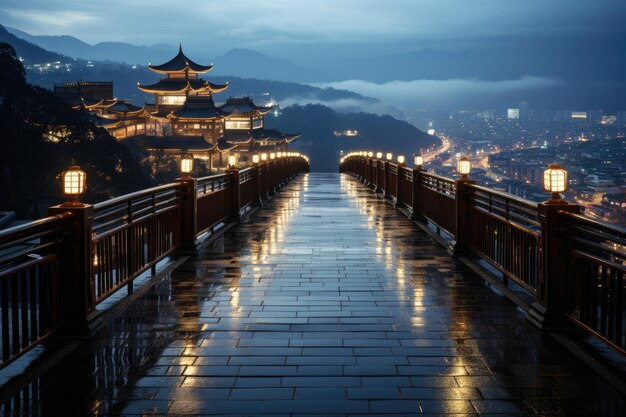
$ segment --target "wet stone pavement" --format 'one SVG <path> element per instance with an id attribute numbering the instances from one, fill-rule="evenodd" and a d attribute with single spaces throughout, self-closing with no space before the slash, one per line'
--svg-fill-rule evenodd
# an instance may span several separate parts
<path id="1" fill-rule="evenodd" d="M 512 303 L 488 289 L 481 280 L 411 223 L 353 179 L 335 174 L 313 174 L 298 178 L 247 222 L 229 231 L 215 245 L 189 261 L 148 291 L 101 331 L 31 385 L 29 409 L 14 410 L 16 415 L 269 415 L 280 416 L 319 415 L 348 416 L 371 415 L 541 415 L 623 415 L 623 397 L 550 338 L 532 327 Z"/>

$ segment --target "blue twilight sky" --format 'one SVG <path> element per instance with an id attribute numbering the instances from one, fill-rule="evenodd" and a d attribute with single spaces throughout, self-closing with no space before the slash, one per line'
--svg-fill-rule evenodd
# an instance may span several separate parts
<path id="1" fill-rule="evenodd" d="M 138 44 L 173 43 L 180 41 L 194 49 L 204 48 L 210 54 L 222 53 L 233 47 L 245 47 L 268 52 L 301 50 L 301 46 L 314 55 L 329 45 L 362 54 L 371 49 L 382 52 L 396 52 L 423 47 L 443 48 L 449 50 L 461 50 L 508 38 L 523 39 L 551 38 L 579 34 L 619 36 L 625 32 L 626 0 L 325 0 L 184 0 L 4 0 L 0 8 L 0 23 L 37 35 L 71 35 L 90 43 L 105 41 L 121 41 Z"/>
<path id="2" fill-rule="evenodd" d="M 585 108 L 590 107 L 626 108 L 626 0 L 234 0 L 3 0 L 0 4 L 0 23 L 36 35 L 71 35 L 92 44 L 109 41 L 148 45 L 163 43 L 175 45 L 182 41 L 187 53 L 199 62 L 207 62 L 234 48 L 248 48 L 315 70 L 320 79 L 306 80 L 320 85 L 349 89 L 404 108 L 420 106 L 504 106 L 522 100 L 531 100 L 539 106 Z M 282 75 L 274 72 L 272 79 L 283 80 Z M 428 47 L 436 51 L 424 53 Z"/>

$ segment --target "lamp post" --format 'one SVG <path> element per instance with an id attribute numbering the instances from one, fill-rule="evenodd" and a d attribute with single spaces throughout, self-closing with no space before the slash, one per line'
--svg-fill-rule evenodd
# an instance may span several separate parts
<path id="1" fill-rule="evenodd" d="M 569 268 L 568 263 L 572 243 L 567 232 L 569 218 L 561 214 L 565 212 L 580 214 L 582 208 L 578 205 L 568 203 L 562 197 L 560 193 L 567 191 L 567 171 L 556 164 L 551 164 L 544 172 L 544 189 L 552 193 L 550 200 L 538 204 L 538 215 L 541 228 L 542 250 L 540 254 L 543 260 L 540 265 L 537 302 L 533 303 L 526 317 L 533 323 L 540 328 L 560 326 L 565 320 L 565 313 L 567 309 L 566 288 L 570 285 L 568 272 Z"/>
<path id="2" fill-rule="evenodd" d="M 450 252 L 456 254 L 467 252 L 471 237 L 471 225 L 472 195 L 473 189 L 470 187 L 476 182 L 469 179 L 469 174 L 471 170 L 471 164 L 468 156 L 462 156 L 457 163 L 457 170 L 461 176 L 455 182 L 455 217 L 454 240 L 449 249 Z"/>
<path id="3" fill-rule="evenodd" d="M 412 171 L 412 191 L 411 214 L 411 219 L 416 220 L 424 220 L 422 213 L 421 215 L 420 200 L 420 194 L 422 178 L 423 166 L 423 157 L 420 155 L 414 155 L 414 167 Z"/>
<path id="4" fill-rule="evenodd" d="M 60 174 L 62 189 L 67 202 L 48 208 L 49 216 L 72 214 L 64 220 L 64 226 L 59 230 L 61 241 L 57 252 L 58 260 L 58 274 L 62 278 L 59 283 L 60 287 L 59 296 L 59 312 L 62 326 L 59 330 L 61 334 L 78 335 L 84 336 L 90 334 L 87 317 L 95 306 L 95 297 L 90 284 L 93 277 L 94 260 L 95 260 L 92 238 L 92 229 L 94 214 L 94 209 L 92 205 L 79 202 L 78 197 L 86 191 L 86 174 L 77 166 L 72 166 Z"/>

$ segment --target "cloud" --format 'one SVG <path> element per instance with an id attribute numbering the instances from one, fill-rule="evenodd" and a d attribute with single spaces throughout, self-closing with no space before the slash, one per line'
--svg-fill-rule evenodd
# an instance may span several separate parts
<path id="1" fill-rule="evenodd" d="M 234 2 L 219 0 L 189 0 L 181 3 L 168 0 L 122 0 L 96 1 L 74 0 L 4 0 L 0 11 L 10 12 L 4 24 L 38 34 L 69 34 L 93 43 L 101 41 L 117 40 L 138 43 L 174 42 L 181 40 L 186 44 L 210 48 L 220 44 L 224 50 L 234 46 L 265 45 L 274 43 L 353 42 L 373 42 L 392 43 L 404 40 L 465 39 L 478 36 L 495 37 L 522 33 L 535 35 L 568 31 L 606 31 L 609 27 L 623 32 L 623 26 L 617 22 L 626 17 L 626 3 L 622 0 L 607 0 L 599 2 L 584 0 L 472 0 L 391 0 L 383 2 L 379 0 L 241 0 Z"/>
<path id="2" fill-rule="evenodd" d="M 319 84 L 314 85 L 321 88 L 329 87 L 352 91 L 362 95 L 378 99 L 383 105 L 400 107 L 407 109 L 423 107 L 457 107 L 463 104 L 468 99 L 479 97 L 486 100 L 508 93 L 521 92 L 537 89 L 542 89 L 558 85 L 562 82 L 556 79 L 531 76 L 525 76 L 516 80 L 493 81 L 466 79 L 432 80 L 394 81 L 383 83 L 376 83 L 360 80 L 350 80 L 338 82 Z"/>

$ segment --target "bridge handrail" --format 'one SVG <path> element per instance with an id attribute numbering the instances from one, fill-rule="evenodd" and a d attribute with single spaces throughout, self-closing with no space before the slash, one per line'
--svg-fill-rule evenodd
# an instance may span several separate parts
<path id="1" fill-rule="evenodd" d="M 579 214 L 580 207 L 557 200 L 543 203 L 535 203 L 511 194 L 476 185 L 468 177 L 455 180 L 426 172 L 419 167 L 411 170 L 407 168 L 395 169 L 395 164 L 356 153 L 342 159 L 340 170 L 356 177 L 399 207 L 408 207 L 407 213 L 414 219 L 427 221 L 435 226 L 438 234 L 442 228 L 450 237 L 450 250 L 473 253 L 490 264 L 502 273 L 505 281 L 511 278 L 537 300 L 528 315 L 540 326 L 545 317 L 565 317 L 626 355 L 626 289 L 624 278 L 626 271 L 626 229 L 602 223 Z"/>
<path id="2" fill-rule="evenodd" d="M 155 273 L 157 263 L 181 247 L 195 248 L 200 235 L 219 223 L 236 222 L 242 213 L 277 190 L 297 175 L 309 171 L 308 159 L 303 156 L 290 156 L 242 169 L 230 168 L 223 173 L 199 178 L 184 177 L 175 182 L 135 192 L 92 205 L 76 203 L 50 207 L 52 216 L 0 232 L 0 369 L 54 333 L 58 326 L 63 325 L 68 333 L 83 334 L 99 303 L 125 286 L 131 292 L 134 279 L 150 268 Z"/>
<path id="3" fill-rule="evenodd" d="M 63 240 L 62 232 L 72 220 L 71 213 L 62 213 L 0 231 L 0 353 L 0 369 L 8 365 L 38 344 L 47 339 L 60 325 L 58 300 L 60 289 L 58 257 Z"/>

